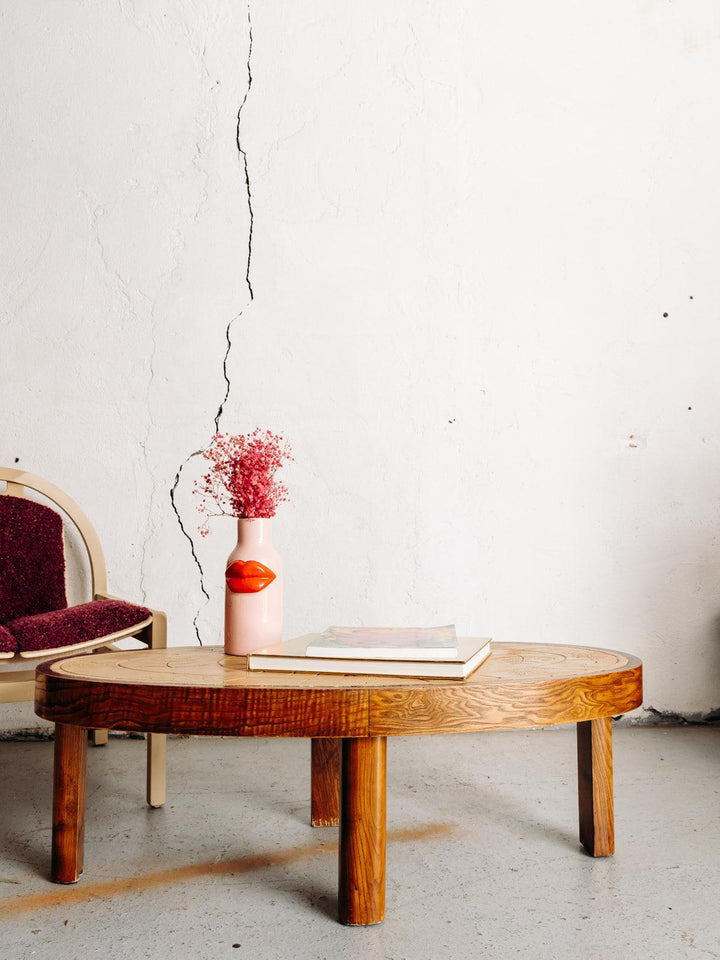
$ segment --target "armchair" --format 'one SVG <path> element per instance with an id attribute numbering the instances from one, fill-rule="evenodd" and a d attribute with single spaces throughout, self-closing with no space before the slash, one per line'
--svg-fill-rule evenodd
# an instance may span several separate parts
<path id="1" fill-rule="evenodd" d="M 125 602 L 108 595 L 105 560 L 97 534 L 88 519 L 75 502 L 62 491 L 43 479 L 16 469 L 0 467 L 0 487 L 4 481 L 6 489 L 0 492 L 0 703 L 34 700 L 34 667 L 39 661 L 79 652 L 106 649 L 121 638 L 134 637 L 153 648 L 166 648 L 166 618 L 163 612 Z M 88 602 L 68 607 L 65 586 L 64 520 L 73 523 L 81 537 L 89 560 L 92 599 Z M 147 734 L 147 803 L 155 808 L 165 803 L 166 736 L 159 734 Z M 62 514 L 35 499 L 26 498 L 26 491 L 33 491 L 59 508 Z M 107 731 L 92 731 L 93 741 L 98 745 L 107 742 Z M 17 669 L 23 663 L 30 669 Z"/>

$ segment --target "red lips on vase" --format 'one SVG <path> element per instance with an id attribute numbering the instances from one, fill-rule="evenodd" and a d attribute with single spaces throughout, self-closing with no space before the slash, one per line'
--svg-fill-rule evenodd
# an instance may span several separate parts
<path id="1" fill-rule="evenodd" d="M 234 593 L 256 593 L 266 588 L 276 577 L 275 573 L 265 565 L 257 561 L 249 561 L 235 560 L 226 568 L 225 577 L 229 590 Z"/>

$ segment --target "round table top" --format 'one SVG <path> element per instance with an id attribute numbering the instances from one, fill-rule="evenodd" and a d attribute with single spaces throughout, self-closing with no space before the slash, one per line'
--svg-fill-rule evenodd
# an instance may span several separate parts
<path id="1" fill-rule="evenodd" d="M 520 644 L 492 642 L 491 655 L 466 680 L 452 680 L 248 671 L 245 657 L 226 656 L 219 646 L 106 652 L 64 658 L 42 664 L 37 668 L 36 711 L 44 719 L 87 727 L 172 733 L 247 736 L 356 737 L 501 729 L 588 720 L 627 712 L 642 703 L 642 664 L 633 656 L 605 649 L 555 644 Z"/>

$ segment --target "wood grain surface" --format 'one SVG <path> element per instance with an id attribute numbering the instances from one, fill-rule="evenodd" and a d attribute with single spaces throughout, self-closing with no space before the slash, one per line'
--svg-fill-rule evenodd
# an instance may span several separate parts
<path id="1" fill-rule="evenodd" d="M 45 719 L 79 726 L 167 733 L 250 736 L 357 737 L 476 731 L 584 721 L 624 713 L 642 704 L 642 665 L 635 657 L 607 650 L 562 645 L 494 643 L 490 657 L 466 681 L 258 672 L 248 672 L 244 657 L 226 657 L 221 648 L 170 648 L 166 650 L 117 651 L 72 657 L 40 665 L 36 677 L 36 712 Z"/>
<path id="2" fill-rule="evenodd" d="M 79 727 L 57 724 L 55 728 L 51 875 L 53 880 L 60 883 L 75 883 L 83 871 L 86 786 L 86 771 L 87 737 L 85 730 Z"/>
<path id="3" fill-rule="evenodd" d="M 339 823 L 340 809 L 339 789 L 340 771 L 340 740 L 328 738 L 314 738 L 311 742 L 311 824 L 316 827 L 325 826 L 335 826 Z"/>
<path id="4" fill-rule="evenodd" d="M 340 838 L 338 897 L 338 914 L 341 922 L 350 925 L 368 925 L 380 923 L 384 918 L 385 908 L 386 832 L 386 737 L 347 739 L 342 741 Z"/>
<path id="5" fill-rule="evenodd" d="M 611 856 L 614 852 L 614 816 L 612 738 L 611 717 L 605 717 L 600 719 L 577 723 L 578 779 L 579 827 L 580 841 L 591 856 L 598 857 Z"/>

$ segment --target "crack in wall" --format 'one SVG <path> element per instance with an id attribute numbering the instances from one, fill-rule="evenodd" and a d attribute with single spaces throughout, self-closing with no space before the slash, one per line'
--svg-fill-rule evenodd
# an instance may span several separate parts
<path id="1" fill-rule="evenodd" d="M 242 163 L 247 201 L 249 220 L 247 243 L 247 258 L 245 264 L 245 279 L 250 301 L 255 300 L 251 279 L 252 247 L 254 220 L 251 185 L 247 155 L 241 140 L 242 113 L 248 99 L 253 80 L 251 64 L 253 44 L 252 20 L 249 2 L 247 8 L 248 33 L 247 82 L 245 93 L 238 109 L 235 139 L 236 146 Z M 170 493 L 171 504 L 182 533 L 189 543 L 193 560 L 197 567 L 200 577 L 200 587 L 206 603 L 211 599 L 205 584 L 205 574 L 195 548 L 195 542 L 183 522 L 176 501 L 176 494 L 184 468 L 196 457 L 203 454 L 203 449 L 195 451 L 186 458 L 177 471 Z M 219 432 L 221 418 L 231 390 L 231 382 L 228 372 L 228 362 L 232 346 L 231 329 L 234 323 L 243 315 L 242 310 L 228 322 L 225 331 L 226 346 L 222 364 L 222 373 L 225 384 L 225 392 L 213 420 L 215 432 Z M 199 645 L 203 646 L 198 625 L 201 609 L 199 605 L 192 622 Z"/>
<path id="2" fill-rule="evenodd" d="M 217 108 L 211 95 L 211 105 L 205 129 L 205 135 L 196 141 L 192 164 L 201 182 L 201 193 L 192 218 L 194 223 L 198 222 L 203 211 L 209 201 L 209 190 L 210 174 L 202 165 L 204 148 L 211 142 L 211 130 L 217 117 Z M 183 523 L 175 499 L 175 495 L 182 471 L 185 465 L 202 451 L 195 451 L 181 465 L 175 477 L 170 493 L 171 504 L 182 532 L 190 544 L 192 557 L 198 568 L 202 593 L 209 601 L 209 595 L 205 586 L 203 569 L 195 550 L 194 542 Z M 148 410 L 150 410 L 150 390 L 155 377 L 154 362 L 157 350 L 157 340 L 154 323 L 155 313 L 155 302 L 151 306 L 151 315 L 153 339 L 152 352 L 150 358 L 150 380 L 148 386 Z M 198 61 L 206 82 L 210 85 L 212 77 L 206 61 L 207 41 L 203 41 L 202 46 L 198 53 Z M 178 229 L 174 231 L 177 251 L 185 250 L 186 244 L 182 233 Z M 143 546 L 143 553 L 141 565 L 141 586 L 144 600 L 144 564 L 148 538 L 147 536 Z M 202 645 L 197 622 L 200 613 L 199 608 L 192 622 L 199 644 Z M 175 258 L 175 263 L 169 274 L 169 278 L 174 278 L 180 262 L 179 253 Z M 147 451 L 143 443 L 143 452 L 147 466 Z M 218 13 L 212 26 L 216 26 L 219 18 Z M 145 443 L 149 440 L 149 428 Z M 151 507 L 155 492 L 154 486 Z M 149 424 L 152 426 L 152 416 Z"/>
<path id="3" fill-rule="evenodd" d="M 202 450 L 198 450 L 189 455 L 177 471 L 170 493 L 171 504 L 181 530 L 183 534 L 189 542 L 192 556 L 200 575 L 200 587 L 202 592 L 206 599 L 206 602 L 210 600 L 210 596 L 205 586 L 204 573 L 202 565 L 196 553 L 193 539 L 188 532 L 183 522 L 175 500 L 176 491 L 179 483 L 182 472 L 185 466 L 195 457 L 202 454 Z M 199 606 L 193 619 L 193 625 L 199 645 L 203 646 L 197 622 L 200 614 Z"/>
<path id="4" fill-rule="evenodd" d="M 231 329 L 236 320 L 240 319 L 242 313 L 230 320 L 225 330 L 226 342 L 226 349 L 223 361 L 222 371 L 226 386 L 225 393 L 214 419 L 215 433 L 219 432 L 219 423 L 224 410 L 225 404 L 229 396 L 231 384 L 227 371 L 227 364 L 232 345 L 230 334 Z"/>
<path id="5" fill-rule="evenodd" d="M 247 75 L 248 79 L 246 91 L 237 113 L 236 140 L 237 149 L 242 159 L 243 164 L 249 216 L 248 249 L 245 278 L 251 302 L 254 298 L 254 294 L 250 277 L 254 220 L 254 214 L 252 202 L 252 194 L 249 173 L 247 155 L 242 145 L 241 129 L 242 113 L 250 93 L 253 79 L 251 66 L 253 45 L 253 36 L 250 4 L 248 3 L 247 11 L 249 36 L 247 66 Z"/>

